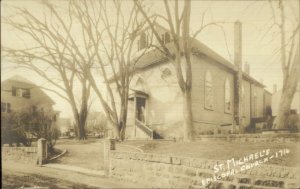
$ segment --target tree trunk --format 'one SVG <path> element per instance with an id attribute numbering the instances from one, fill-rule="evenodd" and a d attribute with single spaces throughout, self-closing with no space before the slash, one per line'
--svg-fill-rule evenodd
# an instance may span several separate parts
<path id="1" fill-rule="evenodd" d="M 183 119 L 184 137 L 184 141 L 189 141 L 193 140 L 193 122 L 192 107 L 191 90 L 187 90 L 181 94 L 183 94 Z"/>
<path id="2" fill-rule="evenodd" d="M 121 108 L 120 116 L 119 125 L 119 132 L 120 132 L 119 136 L 121 141 L 124 141 L 125 139 L 126 124 L 127 122 L 127 107 L 128 101 L 127 99 L 123 99 L 126 100 L 122 103 Z"/>
<path id="3" fill-rule="evenodd" d="M 127 119 L 127 115 L 128 101 L 128 97 L 127 90 L 125 90 L 125 95 L 122 97 L 121 102 L 121 106 L 119 121 L 119 132 L 120 132 L 119 134 L 120 138 L 118 138 L 122 141 L 126 140 L 125 139 L 125 135 Z"/>
<path id="4" fill-rule="evenodd" d="M 299 47 L 298 47 L 293 64 L 289 74 L 283 87 L 282 94 L 276 119 L 275 119 L 273 127 L 275 129 L 287 129 L 288 127 L 288 117 L 290 113 L 290 108 L 297 88 L 299 77 L 300 62 L 299 57 Z"/>

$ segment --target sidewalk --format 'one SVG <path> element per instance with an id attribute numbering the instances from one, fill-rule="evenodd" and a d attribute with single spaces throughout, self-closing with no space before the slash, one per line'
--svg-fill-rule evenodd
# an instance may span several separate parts
<path id="1" fill-rule="evenodd" d="M 22 173 L 26 175 L 31 175 L 35 174 L 47 177 L 49 177 L 74 183 L 82 184 L 93 187 L 100 188 L 146 188 L 142 186 L 132 183 L 109 178 L 106 176 L 100 176 L 104 174 L 99 171 L 93 171 L 83 168 L 79 169 L 76 167 L 62 165 L 52 164 L 54 165 L 49 164 L 45 166 L 41 167 L 28 164 L 17 163 L 15 162 L 4 161 L 2 164 L 2 175 L 9 174 L 13 174 Z"/>
<path id="2" fill-rule="evenodd" d="M 62 170 L 74 172 L 83 174 L 93 176 L 105 176 L 105 175 L 104 171 L 100 170 L 100 171 L 88 169 L 80 167 L 73 166 L 61 164 L 49 163 L 50 164 L 46 164 L 41 167 L 43 167 L 52 168 Z"/>

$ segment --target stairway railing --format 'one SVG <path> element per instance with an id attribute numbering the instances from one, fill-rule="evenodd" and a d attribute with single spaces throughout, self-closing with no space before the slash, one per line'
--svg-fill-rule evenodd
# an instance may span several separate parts
<path id="1" fill-rule="evenodd" d="M 142 131 L 152 139 L 153 139 L 153 133 L 154 133 L 152 129 L 150 128 L 144 123 L 136 119 L 135 123 L 138 128 L 142 130 Z"/>

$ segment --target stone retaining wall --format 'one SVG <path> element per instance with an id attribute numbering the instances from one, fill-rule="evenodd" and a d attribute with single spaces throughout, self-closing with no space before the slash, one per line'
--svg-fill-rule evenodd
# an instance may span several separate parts
<path id="1" fill-rule="evenodd" d="M 13 161 L 21 161 L 22 163 L 26 163 L 37 164 L 41 166 L 45 163 L 46 163 L 48 159 L 47 144 L 47 140 L 42 138 L 37 141 L 37 147 L 7 147 L 5 146 L 1 147 L 1 159 L 4 161 L 8 160 Z"/>
<path id="2" fill-rule="evenodd" d="M 300 141 L 300 133 L 291 133 L 285 134 L 281 133 L 263 134 L 259 133 L 261 134 L 239 134 L 221 135 L 223 134 L 217 135 L 202 135 L 196 138 L 198 139 L 195 140 L 208 141 L 223 141 L 242 142 L 276 142 L 280 143 L 285 142 L 295 142 Z"/>
<path id="3" fill-rule="evenodd" d="M 37 147 L 3 147 L 1 148 L 2 154 L 2 160 L 7 160 L 20 161 L 25 163 L 36 164 L 38 156 L 37 155 Z"/>
<path id="4" fill-rule="evenodd" d="M 216 161 L 182 157 L 173 157 L 165 155 L 127 152 L 111 151 L 110 154 L 110 176 L 123 180 L 139 183 L 150 187 L 171 188 L 204 188 L 227 189 L 241 189 L 276 188 L 299 188 L 300 175 L 299 177 L 300 170 L 297 168 L 277 166 L 264 164 L 258 167 L 225 178 L 221 180 L 215 181 L 208 186 L 202 182 L 209 178 L 213 178 L 214 174 L 213 166 L 218 162 Z"/>

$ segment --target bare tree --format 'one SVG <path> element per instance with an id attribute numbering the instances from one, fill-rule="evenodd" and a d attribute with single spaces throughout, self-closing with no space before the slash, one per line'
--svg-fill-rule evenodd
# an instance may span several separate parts
<path id="1" fill-rule="evenodd" d="M 84 55 L 85 51 L 79 48 L 80 45 L 76 43 L 72 35 L 73 21 L 71 14 L 70 13 L 66 20 L 64 13 L 59 13 L 57 9 L 50 3 L 45 0 L 42 4 L 45 9 L 43 17 L 36 16 L 31 12 L 24 8 L 15 7 L 17 14 L 13 17 L 7 17 L 3 18 L 3 23 L 12 27 L 22 34 L 28 36 L 29 40 L 24 42 L 24 48 L 10 47 L 2 47 L 5 57 L 15 63 L 20 67 L 26 68 L 32 70 L 51 84 L 56 89 L 48 89 L 67 101 L 71 106 L 78 133 L 78 139 L 86 139 L 84 128 L 88 111 L 88 102 L 90 94 L 90 85 L 87 78 L 87 73 L 89 69 L 89 64 L 86 64 L 87 61 Z M 80 90 L 81 100 L 76 99 L 78 92 L 75 91 L 75 83 L 76 83 Z M 50 76 L 55 74 L 54 79 Z"/>
<path id="2" fill-rule="evenodd" d="M 138 12 L 136 6 L 132 3 L 131 8 L 124 11 L 124 2 L 118 1 L 73 1 L 72 3 L 74 16 L 76 16 L 83 30 L 83 35 L 85 36 L 86 46 L 90 45 L 92 50 L 89 56 L 90 60 L 94 62 L 94 65 L 100 73 L 103 79 L 107 93 L 107 98 L 106 100 L 100 85 L 96 81 L 96 73 L 89 70 L 87 76 L 90 83 L 97 95 L 107 116 L 115 131 L 117 139 L 124 140 L 126 128 L 128 103 L 129 87 L 136 64 L 140 58 L 146 51 L 145 49 L 141 54 L 134 56 L 134 51 L 133 49 L 137 33 L 142 29 L 144 22 L 138 20 Z"/>
<path id="3" fill-rule="evenodd" d="M 192 101 L 191 97 L 192 89 L 192 66 L 191 61 L 192 47 L 192 43 L 195 38 L 206 28 L 213 25 L 216 26 L 221 27 L 219 24 L 223 22 L 211 22 L 205 24 L 204 20 L 205 12 L 203 12 L 202 17 L 202 23 L 199 29 L 192 35 L 190 30 L 191 0 L 181 1 L 183 4 L 183 8 L 181 11 L 179 8 L 179 1 L 175 0 L 174 4 L 170 5 L 169 1 L 164 0 L 164 9 L 167 16 L 162 15 L 164 14 L 159 14 L 147 15 L 146 8 L 142 2 L 138 0 L 133 0 L 141 13 L 146 20 L 153 34 L 159 43 L 160 46 L 153 46 L 157 49 L 168 58 L 174 66 L 176 71 L 177 80 L 182 94 L 183 100 L 183 113 L 184 121 L 183 125 L 184 131 L 184 140 L 189 141 L 193 139 L 193 124 Z M 171 34 L 171 43 L 174 48 L 171 48 L 165 44 L 163 40 L 159 34 L 155 25 L 158 18 L 167 23 L 169 29 Z M 181 58 L 183 54 L 184 60 L 182 58 Z M 174 9 L 172 10 L 172 6 Z"/>
<path id="4" fill-rule="evenodd" d="M 281 56 L 281 64 L 283 76 L 283 82 L 282 93 L 279 105 L 278 113 L 273 125 L 273 129 L 281 129 L 288 128 L 288 116 L 289 118 L 291 104 L 295 94 L 299 80 L 300 73 L 299 46 L 299 42 L 296 41 L 299 40 L 299 32 L 300 26 L 299 21 L 299 17 L 295 16 L 295 20 L 292 21 L 293 26 L 293 30 L 287 42 L 287 31 L 286 22 L 289 21 L 286 15 L 286 10 L 287 1 L 280 0 L 272 3 L 272 1 L 269 2 L 272 10 L 273 16 L 273 22 L 270 28 L 277 27 L 281 38 L 281 44 L 280 48 Z M 276 10 L 274 7 L 274 3 L 278 6 L 278 10 L 280 15 L 277 19 L 276 15 Z"/>

